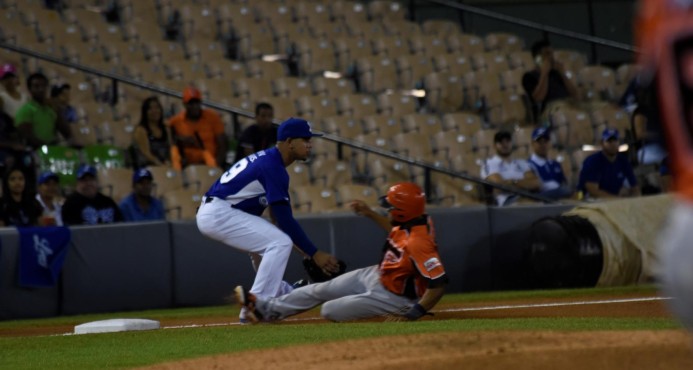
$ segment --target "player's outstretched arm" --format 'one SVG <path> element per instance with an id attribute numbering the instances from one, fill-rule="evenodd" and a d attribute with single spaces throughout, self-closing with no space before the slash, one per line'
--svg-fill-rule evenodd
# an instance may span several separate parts
<path id="1" fill-rule="evenodd" d="M 445 287 L 441 285 L 440 287 L 432 288 L 427 289 L 423 296 L 421 298 L 410 310 L 403 315 L 406 319 L 411 320 L 416 320 L 423 316 L 435 306 L 444 295 Z"/>
<path id="2" fill-rule="evenodd" d="M 390 231 L 392 227 L 388 218 L 379 214 L 371 209 L 366 203 L 361 200 L 354 200 L 349 203 L 350 208 L 355 212 L 355 214 L 364 216 L 372 220 L 382 228 L 388 231 Z"/>

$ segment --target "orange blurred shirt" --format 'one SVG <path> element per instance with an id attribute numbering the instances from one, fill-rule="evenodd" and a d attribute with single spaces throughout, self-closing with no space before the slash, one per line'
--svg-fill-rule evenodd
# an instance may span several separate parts
<path id="1" fill-rule="evenodd" d="M 434 239 L 434 231 L 432 223 L 429 217 L 428 224 L 414 226 L 407 230 L 394 227 L 388 238 L 388 246 L 380 265 L 381 277 L 381 283 L 390 291 L 396 294 L 404 295 L 409 280 L 414 279 L 416 297 L 421 297 L 425 292 L 428 286 L 428 281 L 440 278 L 446 274 L 439 256 L 436 243 Z"/>
<path id="2" fill-rule="evenodd" d="M 207 109 L 202 109 L 201 116 L 197 121 L 188 120 L 185 115 L 185 110 L 172 117 L 168 122 L 168 125 L 173 128 L 177 136 L 187 136 L 198 137 L 204 148 L 188 147 L 184 147 L 183 155 L 189 163 L 204 163 L 204 158 L 203 151 L 207 150 L 211 155 L 216 157 L 217 151 L 217 141 L 216 136 L 224 134 L 224 127 L 220 115 L 214 111 Z"/>

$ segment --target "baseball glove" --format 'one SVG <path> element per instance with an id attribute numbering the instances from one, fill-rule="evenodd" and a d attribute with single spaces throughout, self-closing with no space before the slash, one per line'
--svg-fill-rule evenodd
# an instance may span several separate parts
<path id="1" fill-rule="evenodd" d="M 344 261 L 339 260 L 339 271 L 331 275 L 327 274 L 315 263 L 313 259 L 309 258 L 303 258 L 303 265 L 308 275 L 311 282 L 316 283 L 323 282 L 334 278 L 344 273 L 346 269 L 346 265 Z"/>

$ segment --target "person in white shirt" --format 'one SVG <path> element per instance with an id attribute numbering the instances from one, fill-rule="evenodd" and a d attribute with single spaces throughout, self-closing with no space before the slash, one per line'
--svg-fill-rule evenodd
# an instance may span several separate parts
<path id="1" fill-rule="evenodd" d="M 487 159 L 481 169 L 481 177 L 488 181 L 529 191 L 538 191 L 541 186 L 541 182 L 534 173 L 526 160 L 512 158 L 513 145 L 512 142 L 512 135 L 506 131 L 498 131 L 494 137 L 494 146 L 496 150 L 496 155 Z M 498 205 L 501 206 L 509 205 L 515 202 L 518 198 L 517 194 L 502 192 L 494 189 L 494 194 Z"/>
<path id="2" fill-rule="evenodd" d="M 59 226 L 63 226 L 61 211 L 64 199 L 60 196 L 59 179 L 58 175 L 50 171 L 46 171 L 39 176 L 38 183 L 38 193 L 36 194 L 36 198 L 43 208 L 43 212 L 41 218 L 44 219 L 46 225 Z"/>
<path id="3" fill-rule="evenodd" d="M 14 118 L 17 110 L 29 100 L 29 95 L 26 93 L 18 89 L 20 83 L 17 74 L 16 66 L 7 63 L 0 66 L 0 106 L 9 116 Z"/>

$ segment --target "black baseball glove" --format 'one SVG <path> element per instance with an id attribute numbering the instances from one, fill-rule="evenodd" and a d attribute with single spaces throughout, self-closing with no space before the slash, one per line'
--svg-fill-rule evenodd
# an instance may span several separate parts
<path id="1" fill-rule="evenodd" d="M 303 258 L 303 265 L 308 275 L 311 282 L 316 283 L 327 281 L 336 277 L 342 274 L 346 271 L 346 266 L 345 261 L 339 260 L 339 271 L 330 275 L 326 274 L 311 258 Z"/>

